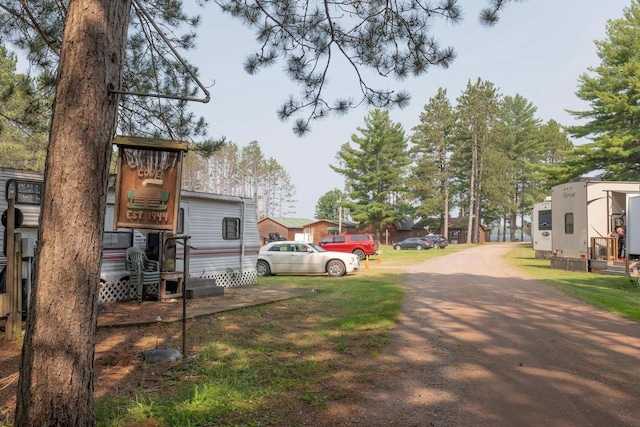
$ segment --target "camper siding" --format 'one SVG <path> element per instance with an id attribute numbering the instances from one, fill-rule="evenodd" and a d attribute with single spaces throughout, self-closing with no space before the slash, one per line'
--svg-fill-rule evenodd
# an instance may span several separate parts
<path id="1" fill-rule="evenodd" d="M 190 252 L 190 275 L 197 277 L 215 278 L 218 286 L 231 286 L 257 284 L 256 268 L 258 251 L 260 246 L 255 206 L 253 199 L 185 191 L 181 191 L 181 206 L 184 210 L 184 227 L 183 234 L 190 236 L 190 246 L 194 248 Z M 133 297 L 128 281 L 128 273 L 124 268 L 126 248 L 103 250 L 100 281 L 99 302 L 129 299 Z M 43 182 L 42 174 L 8 169 L 0 169 L 0 208 L 3 212 L 7 207 L 5 192 L 7 180 L 12 179 Z M 22 233 L 23 238 L 30 237 L 36 240 L 40 206 L 35 205 L 15 204 L 24 214 L 23 226 L 16 231 Z M 241 235 L 239 240 L 223 240 L 222 235 L 222 222 L 224 217 L 241 218 Z M 105 232 L 114 231 L 114 211 L 115 195 L 111 190 L 107 196 L 107 207 L 105 215 Z M 116 230 L 120 233 L 131 233 L 129 240 L 133 246 L 146 248 L 146 238 L 140 231 L 127 228 Z M 0 264 L 6 264 L 6 257 L 0 252 Z M 178 256 L 183 257 L 183 251 L 179 248 Z"/>
<path id="2" fill-rule="evenodd" d="M 576 181 L 555 186 L 551 189 L 552 199 L 552 243 L 554 256 L 558 257 L 589 260 L 590 256 L 591 237 L 605 237 L 610 234 L 614 217 L 623 215 L 626 209 L 628 196 L 638 193 L 639 183 L 635 182 L 595 181 Z M 567 232 L 566 214 L 573 214 L 573 233 Z"/>
<path id="3" fill-rule="evenodd" d="M 190 250 L 189 271 L 191 276 L 196 277 L 216 279 L 218 286 L 235 286 L 253 284 L 257 284 L 256 266 L 259 247 L 259 240 L 254 200 L 243 198 L 190 193 L 191 197 L 183 193 L 183 199 L 188 202 L 188 210 L 184 216 L 189 219 L 185 223 L 185 233 L 190 236 Z M 240 239 L 223 239 L 223 224 L 224 218 L 240 218 L 241 232 Z"/>
<path id="4" fill-rule="evenodd" d="M 636 257 L 640 256 L 640 196 L 629 197 L 628 204 L 626 227 L 626 240 L 627 258 Z"/>
<path id="5" fill-rule="evenodd" d="M 536 258 L 548 258 L 552 252 L 552 228 L 547 224 L 541 227 L 540 214 L 543 213 L 546 217 L 551 210 L 551 199 L 549 196 L 545 201 L 534 204 L 532 215 L 532 244 Z M 551 222 L 551 226 L 554 224 L 550 217 Z"/>

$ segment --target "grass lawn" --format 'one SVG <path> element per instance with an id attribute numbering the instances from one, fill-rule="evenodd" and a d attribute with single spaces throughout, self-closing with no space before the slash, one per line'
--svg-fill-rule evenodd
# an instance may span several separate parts
<path id="1" fill-rule="evenodd" d="M 535 279 L 551 285 L 576 298 L 585 302 L 636 321 L 640 321 L 640 287 L 636 278 L 632 281 L 626 276 L 607 275 L 594 273 L 582 273 L 551 269 L 549 260 L 535 259 L 534 252 L 530 245 L 522 245 L 508 253 L 507 258 L 510 263 L 521 268 Z"/>

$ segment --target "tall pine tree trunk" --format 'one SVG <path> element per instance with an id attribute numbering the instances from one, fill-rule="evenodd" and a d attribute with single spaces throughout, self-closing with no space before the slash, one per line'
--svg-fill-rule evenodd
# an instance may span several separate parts
<path id="1" fill-rule="evenodd" d="M 444 192 L 444 211 L 443 215 L 444 217 L 442 226 L 441 231 L 444 237 L 449 240 L 448 230 L 449 226 L 448 218 L 449 216 L 449 180 L 445 171 L 443 182 Z"/>
<path id="2" fill-rule="evenodd" d="M 94 353 L 96 331 L 98 290 L 111 144 L 115 132 L 117 96 L 109 93 L 108 84 L 119 89 L 124 49 L 131 5 L 131 0 L 70 0 L 64 34 L 46 164 L 34 287 L 31 300 L 28 325 L 24 341 L 18 387 L 15 426 L 95 426 L 93 407 Z"/>
<path id="3" fill-rule="evenodd" d="M 474 215 L 473 228 L 473 243 L 480 243 L 480 232 L 481 210 L 481 196 L 482 192 L 483 172 L 483 167 L 482 160 L 485 156 L 478 154 L 476 159 L 477 167 L 476 190 L 476 199 Z M 486 146 L 486 141 L 483 145 L 483 147 Z M 483 139 L 487 137 L 485 136 Z"/>
<path id="4" fill-rule="evenodd" d="M 477 203 L 476 199 L 475 188 L 475 181 L 477 172 L 478 164 L 478 144 L 476 131 L 475 128 L 472 132 L 472 164 L 470 177 L 469 194 L 469 207 L 468 218 L 469 218 L 467 230 L 467 239 L 466 243 L 472 243 L 473 219 L 473 214 L 475 211 L 474 207 L 474 203 Z"/>
<path id="5" fill-rule="evenodd" d="M 503 242 L 506 241 L 506 231 L 507 225 L 506 227 L 507 222 L 507 218 L 505 216 L 503 219 L 503 234 L 502 239 Z"/>

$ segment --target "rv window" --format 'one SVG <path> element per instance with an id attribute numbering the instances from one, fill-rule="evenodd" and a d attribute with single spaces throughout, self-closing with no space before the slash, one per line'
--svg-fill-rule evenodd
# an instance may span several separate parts
<path id="1" fill-rule="evenodd" d="M 223 218 L 223 239 L 228 240 L 235 240 L 240 239 L 240 218 Z"/>
<path id="2" fill-rule="evenodd" d="M 103 238 L 103 249 L 125 249 L 133 246 L 133 235 L 131 231 L 105 231 Z"/>
<path id="3" fill-rule="evenodd" d="M 544 210 L 538 212 L 538 229 L 541 230 L 550 230 L 552 229 L 551 222 L 551 210 Z"/>
<path id="4" fill-rule="evenodd" d="M 565 224 L 564 226 L 565 230 L 565 234 L 573 234 L 574 232 L 574 217 L 573 213 L 566 213 L 565 216 Z"/>

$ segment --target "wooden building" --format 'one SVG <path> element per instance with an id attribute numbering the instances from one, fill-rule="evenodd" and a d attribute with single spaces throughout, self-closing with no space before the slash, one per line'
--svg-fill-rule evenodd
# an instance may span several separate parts
<path id="1" fill-rule="evenodd" d="M 270 236 L 276 234 L 280 236 L 284 240 L 304 240 L 305 226 L 307 224 L 313 222 L 313 219 L 303 218 L 266 217 L 258 221 L 258 229 L 260 237 L 263 243 L 269 240 Z"/>
<path id="2" fill-rule="evenodd" d="M 350 221 L 343 221 L 322 219 L 311 222 L 305 225 L 305 231 L 310 237 L 310 241 L 317 243 L 324 237 L 329 235 L 344 234 L 356 234 L 363 233 L 363 231 L 357 229 L 357 223 Z"/>
<path id="3" fill-rule="evenodd" d="M 468 227 L 468 217 L 462 217 L 458 218 L 448 218 L 448 231 L 447 240 L 452 244 L 463 243 L 467 243 Z M 420 229 L 425 233 L 421 235 L 430 233 L 435 234 L 443 234 L 440 224 L 440 218 L 430 218 L 428 219 L 419 221 L 414 227 L 416 229 Z M 484 225 L 480 224 L 479 229 L 479 243 L 490 242 L 490 229 Z"/>

